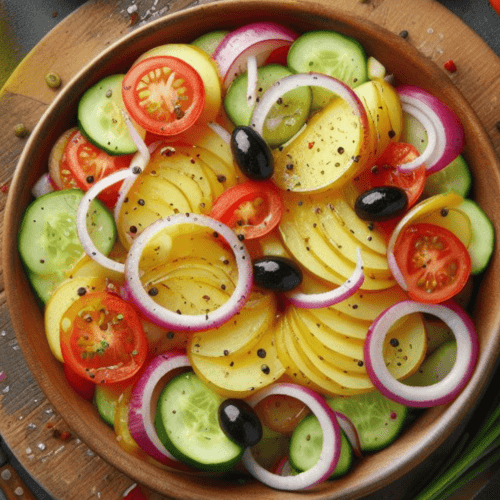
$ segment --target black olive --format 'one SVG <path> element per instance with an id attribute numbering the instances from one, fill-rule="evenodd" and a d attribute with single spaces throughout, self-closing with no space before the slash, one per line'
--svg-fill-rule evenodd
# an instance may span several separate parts
<path id="1" fill-rule="evenodd" d="M 408 197 L 405 191 L 401 188 L 390 186 L 381 186 L 366 191 L 359 195 L 355 203 L 355 212 L 360 219 L 370 221 L 384 221 L 402 214 L 408 208 Z"/>
<path id="2" fill-rule="evenodd" d="M 253 180 L 264 180 L 268 179 L 273 175 L 274 169 L 274 161 L 272 153 L 269 147 L 263 138 L 252 128 L 248 126 L 238 126 L 233 131 L 231 137 L 231 149 L 236 162 L 244 175 Z"/>
<path id="3" fill-rule="evenodd" d="M 258 416 L 253 408 L 243 400 L 230 398 L 221 403 L 218 409 L 218 415 L 219 425 L 228 438 L 244 447 L 249 447 L 255 445 L 261 440 L 263 433 L 262 425 Z"/>
<path id="4" fill-rule="evenodd" d="M 266 289 L 278 292 L 286 292 L 295 288 L 301 284 L 303 277 L 302 271 L 295 262 L 287 258 L 275 256 L 266 256 L 253 260 L 254 283 L 259 286 Z"/>

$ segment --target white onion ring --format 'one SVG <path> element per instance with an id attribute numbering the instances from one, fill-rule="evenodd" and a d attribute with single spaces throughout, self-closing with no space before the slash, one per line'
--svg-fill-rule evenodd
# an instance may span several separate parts
<path id="1" fill-rule="evenodd" d="M 427 304 L 406 300 L 391 306 L 378 316 L 369 328 L 364 347 L 364 358 L 368 375 L 378 390 L 387 397 L 399 403 L 413 407 L 429 407 L 448 403 L 453 400 L 468 382 L 471 377 L 477 361 L 479 346 L 476 332 L 473 323 L 467 315 L 455 302 L 451 301 L 440 304 Z M 454 334 L 457 344 L 457 354 L 456 361 L 451 371 L 444 379 L 437 383 L 423 387 L 405 385 L 392 377 L 385 364 L 383 355 L 384 345 L 384 340 L 389 329 L 399 318 L 415 312 L 427 313 L 436 316 L 447 324 Z"/>
<path id="2" fill-rule="evenodd" d="M 247 58 L 247 73 L 248 77 L 247 86 L 247 96 L 246 94 L 247 105 L 251 107 L 255 105 L 256 101 L 257 89 L 258 76 L 257 69 L 257 61 L 256 56 L 252 55 Z"/>
<path id="3" fill-rule="evenodd" d="M 229 319 L 243 307 L 251 292 L 253 281 L 253 273 L 251 259 L 245 247 L 229 227 L 214 219 L 205 215 L 190 213 L 184 214 L 180 213 L 158 220 L 149 226 L 134 240 L 126 258 L 125 267 L 126 286 L 128 295 L 146 317 L 160 326 L 185 331 L 201 331 L 219 326 Z M 206 314 L 194 315 L 185 315 L 176 313 L 161 306 L 152 299 L 145 290 L 141 281 L 139 265 L 142 252 L 150 239 L 163 229 L 176 224 L 193 224 L 211 229 L 221 235 L 230 246 L 236 258 L 238 273 L 238 279 L 235 289 L 227 302 L 217 309 Z"/>
<path id="4" fill-rule="evenodd" d="M 78 206 L 76 218 L 76 223 L 79 239 L 86 254 L 100 265 L 111 270 L 122 273 L 125 271 L 124 264 L 114 261 L 99 251 L 91 239 L 87 229 L 86 218 L 87 220 L 88 210 L 93 200 L 105 189 L 110 186 L 131 176 L 136 176 L 130 169 L 122 169 L 102 179 L 93 185 L 85 194 Z"/>
<path id="5" fill-rule="evenodd" d="M 231 139 L 231 135 L 227 130 L 217 123 L 215 122 L 209 122 L 208 125 L 214 132 L 218 134 L 223 141 L 228 144 L 230 144 Z"/>
<path id="6" fill-rule="evenodd" d="M 368 130 L 368 120 L 362 104 L 358 97 L 351 88 L 341 81 L 333 77 L 324 74 L 316 73 L 300 73 L 284 77 L 274 83 L 261 97 L 254 111 L 251 121 L 251 126 L 262 136 L 266 117 L 273 106 L 280 97 L 287 92 L 303 86 L 316 86 L 324 88 L 336 94 L 350 105 L 354 115 L 359 117 L 365 130 Z"/>
<path id="7" fill-rule="evenodd" d="M 361 250 L 358 246 L 357 251 L 357 263 L 355 269 L 352 274 L 343 284 L 336 288 L 323 293 L 311 294 L 307 294 L 300 292 L 289 292 L 286 295 L 291 304 L 299 308 L 305 308 L 314 309 L 326 307 L 336 304 L 350 297 L 360 288 L 364 281 L 365 277 L 363 271 L 363 263 L 361 255 Z"/>
<path id="8" fill-rule="evenodd" d="M 253 407 L 266 397 L 273 394 L 287 395 L 298 399 L 307 405 L 318 419 L 323 433 L 323 445 L 320 457 L 316 465 L 307 471 L 291 476 L 283 476 L 270 472 L 257 463 L 252 454 L 251 448 L 246 449 L 242 458 L 243 463 L 249 473 L 266 485 L 275 489 L 292 491 L 305 489 L 320 483 L 327 479 L 333 472 L 338 464 L 341 448 L 341 435 L 340 428 L 334 413 L 322 396 L 307 388 L 299 385 L 287 383 L 281 383 L 267 387 L 246 401 Z"/>
<path id="9" fill-rule="evenodd" d="M 144 452 L 161 463 L 169 466 L 186 470 L 192 470 L 192 468 L 185 466 L 166 449 L 159 439 L 155 429 L 154 422 L 153 394 L 156 388 L 165 375 L 176 369 L 191 366 L 189 360 L 185 354 L 177 351 L 171 351 L 157 356 L 151 361 L 133 389 L 129 405 L 129 428 L 131 435 Z"/>

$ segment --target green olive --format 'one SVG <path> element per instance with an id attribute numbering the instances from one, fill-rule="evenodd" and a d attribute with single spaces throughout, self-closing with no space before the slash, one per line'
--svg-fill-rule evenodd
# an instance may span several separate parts
<path id="1" fill-rule="evenodd" d="M 29 133 L 29 131 L 25 125 L 21 123 L 19 124 L 17 124 L 14 128 L 14 132 L 17 137 L 22 138 L 26 137 Z"/>
<path id="2" fill-rule="evenodd" d="M 54 72 L 50 72 L 46 74 L 45 79 L 45 80 L 47 84 L 50 88 L 59 88 L 61 85 L 62 81 L 58 73 Z"/>

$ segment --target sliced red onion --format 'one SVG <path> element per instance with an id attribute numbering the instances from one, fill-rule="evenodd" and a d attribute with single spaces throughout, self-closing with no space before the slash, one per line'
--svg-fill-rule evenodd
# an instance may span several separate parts
<path id="1" fill-rule="evenodd" d="M 146 317 L 155 323 L 163 327 L 185 331 L 201 331 L 219 326 L 228 320 L 243 307 L 251 292 L 253 281 L 253 273 L 251 259 L 245 247 L 229 227 L 214 219 L 205 215 L 190 213 L 183 214 L 181 213 L 158 220 L 146 228 L 133 242 L 126 259 L 125 266 L 126 284 L 128 295 Z M 238 280 L 234 290 L 228 301 L 216 310 L 201 315 L 183 315 L 165 308 L 154 301 L 145 290 L 141 281 L 139 265 L 142 253 L 149 240 L 163 229 L 178 224 L 193 224 L 211 229 L 224 238 L 231 248 L 236 258 L 238 274 Z"/>
<path id="2" fill-rule="evenodd" d="M 456 158 L 463 148 L 464 140 L 464 130 L 457 116 L 448 106 L 431 94 L 418 87 L 410 85 L 402 85 L 396 88 L 402 105 L 410 105 L 422 112 L 432 124 L 434 131 L 425 123 L 421 123 L 428 131 L 429 143 L 435 131 L 436 139 L 435 145 L 429 144 L 419 160 L 399 166 L 401 171 L 409 171 L 417 167 L 424 162 L 421 157 L 425 158 L 427 173 L 430 174 L 439 171 Z M 419 116 L 413 115 L 419 120 Z"/>
<path id="3" fill-rule="evenodd" d="M 287 383 L 281 383 L 264 388 L 246 401 L 253 407 L 266 397 L 273 394 L 287 395 L 296 398 L 308 406 L 318 419 L 323 433 L 323 445 L 320 457 L 316 465 L 307 471 L 291 476 L 284 476 L 270 472 L 257 463 L 252 454 L 251 448 L 246 449 L 242 458 L 243 463 L 249 473 L 266 485 L 275 489 L 292 491 L 305 489 L 320 483 L 327 479 L 333 472 L 338 464 L 341 448 L 341 435 L 340 428 L 334 413 L 322 396 L 308 388 L 299 385 Z"/>
<path id="4" fill-rule="evenodd" d="M 132 436 L 142 450 L 162 464 L 173 467 L 188 470 L 193 470 L 178 461 L 164 446 L 159 439 L 154 425 L 155 407 L 154 399 L 155 391 L 164 377 L 175 369 L 191 366 L 186 354 L 179 351 L 171 351 L 157 356 L 152 360 L 138 381 L 133 390 L 129 404 L 129 429 Z"/>
<path id="5" fill-rule="evenodd" d="M 406 300 L 391 306 L 378 316 L 369 329 L 367 335 L 364 347 L 364 357 L 368 375 L 378 390 L 387 397 L 399 403 L 414 407 L 429 407 L 448 403 L 453 400 L 470 380 L 478 358 L 479 347 L 477 335 L 472 321 L 462 308 L 451 300 L 441 304 L 427 304 Z M 405 385 L 392 377 L 385 364 L 384 357 L 384 340 L 389 329 L 398 319 L 415 312 L 426 313 L 436 316 L 448 325 L 455 337 L 457 344 L 457 354 L 456 361 L 451 371 L 444 379 L 437 383 L 422 387 Z"/>
<path id="6" fill-rule="evenodd" d="M 340 427 L 343 431 L 347 437 L 353 449 L 354 454 L 359 458 L 362 458 L 363 454 L 362 453 L 361 444 L 359 434 L 356 428 L 351 419 L 342 413 L 338 412 L 334 412 Z"/>
<path id="7" fill-rule="evenodd" d="M 286 477 L 290 476 L 295 475 L 293 470 L 290 464 L 288 455 L 287 457 L 286 455 L 278 464 L 273 472 L 278 475 Z"/>
<path id="8" fill-rule="evenodd" d="M 149 150 L 144 141 L 137 131 L 133 125 L 130 117 L 127 112 L 123 108 L 122 112 L 124 119 L 132 139 L 138 150 L 138 153 L 140 153 L 144 160 L 145 164 L 149 163 L 150 158 L 150 154 Z"/>
<path id="9" fill-rule="evenodd" d="M 228 144 L 230 144 L 231 138 L 231 134 L 223 127 L 217 123 L 215 122 L 209 122 L 208 125 L 213 131 L 219 135 L 222 140 Z"/>
<path id="10" fill-rule="evenodd" d="M 361 124 L 364 130 L 368 130 L 368 118 L 363 105 L 359 98 L 351 88 L 341 81 L 333 77 L 318 73 L 299 73 L 293 75 L 287 76 L 275 82 L 261 97 L 255 109 L 252 117 L 251 124 L 260 135 L 262 135 L 266 117 L 273 106 L 280 97 L 287 92 L 303 86 L 315 86 L 324 88 L 331 91 L 336 94 L 350 105 L 354 115 L 360 118 Z"/>
<path id="11" fill-rule="evenodd" d="M 287 28 L 279 24 L 271 22 L 250 23 L 227 34 L 214 52 L 213 57 L 217 64 L 223 79 L 224 87 L 227 89 L 236 76 L 242 73 L 246 70 L 246 64 L 248 56 L 255 56 L 258 66 L 262 65 L 273 51 L 284 46 L 290 46 L 295 39 L 298 38 L 298 34 Z"/>
<path id="12" fill-rule="evenodd" d="M 247 62 L 247 72 L 248 76 L 247 89 L 247 103 L 250 107 L 254 106 L 256 102 L 257 90 L 258 75 L 257 70 L 257 58 L 253 55 L 248 57 Z"/>
<path id="13" fill-rule="evenodd" d="M 34 185 L 32 189 L 32 195 L 36 198 L 48 193 L 54 191 L 54 184 L 49 174 L 47 173 L 41 176 Z"/>
<path id="14" fill-rule="evenodd" d="M 358 246 L 357 251 L 357 263 L 353 274 L 340 286 L 332 290 L 323 293 L 307 294 L 300 292 L 289 292 L 286 295 L 291 304 L 299 308 L 314 309 L 326 307 L 336 304 L 350 297 L 360 288 L 363 283 L 365 278 L 363 270 L 363 263 L 361 255 L 361 250 Z"/>

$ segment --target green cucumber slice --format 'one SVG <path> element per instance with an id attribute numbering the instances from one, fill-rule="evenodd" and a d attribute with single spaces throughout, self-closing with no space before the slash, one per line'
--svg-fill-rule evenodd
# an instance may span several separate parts
<path id="1" fill-rule="evenodd" d="M 155 421 L 155 426 L 160 440 L 169 451 L 177 458 L 185 463 L 203 470 L 218 471 L 228 470 L 238 462 L 243 454 L 244 448 L 230 440 L 220 428 L 217 414 L 219 406 L 223 398 L 212 390 L 205 384 L 192 372 L 187 372 L 174 377 L 163 389 L 158 402 Z"/>
<path id="2" fill-rule="evenodd" d="M 470 218 L 472 231 L 472 238 L 469 244 L 468 249 L 471 259 L 472 266 L 471 271 L 472 274 L 478 274 L 485 270 L 492 255 L 495 241 L 495 236 L 493 224 L 481 207 L 475 201 L 466 198 L 457 208 L 467 214 Z"/>
<path id="3" fill-rule="evenodd" d="M 18 247 L 22 261 L 30 273 L 46 276 L 58 275 L 68 269 L 84 252 L 79 239 L 76 226 L 76 215 L 78 206 L 84 195 L 83 191 L 78 188 L 51 192 L 39 197 L 28 206 L 21 223 L 18 241 Z M 95 245 L 103 254 L 108 254 L 115 243 L 117 231 L 113 215 L 107 209 L 101 201 L 95 199 L 89 207 L 87 219 L 87 228 L 90 236 Z"/>
<path id="4" fill-rule="evenodd" d="M 465 159 L 462 155 L 458 155 L 453 161 L 444 168 L 428 176 L 424 187 L 423 196 L 428 197 L 446 192 L 450 190 L 454 190 L 463 197 L 467 197 L 470 191 L 472 182 L 472 178 L 469 167 Z"/>
<path id="5" fill-rule="evenodd" d="M 215 51 L 220 43 L 229 32 L 228 30 L 216 30 L 202 35 L 190 43 L 199 48 L 211 56 L 212 56 Z"/>
<path id="6" fill-rule="evenodd" d="M 305 123 L 310 111 L 311 101 L 311 90 L 307 87 L 299 87 L 283 95 L 279 101 L 271 109 L 264 124 L 263 137 L 271 147 L 276 147 L 286 142 L 298 132 Z M 228 90 L 224 102 L 224 107 L 228 116 L 236 126 L 249 125 L 253 114 L 254 106 L 248 104 L 247 97 L 248 73 L 244 72 L 235 79 Z M 257 101 L 270 86 L 280 79 L 293 74 L 287 67 L 277 64 L 270 64 L 257 69 Z"/>
<path id="7" fill-rule="evenodd" d="M 84 93 L 79 102 L 77 116 L 80 130 L 91 143 L 112 155 L 123 155 L 135 153 L 137 148 L 130 134 L 122 112 L 125 108 L 122 97 L 122 82 L 125 75 L 117 74 L 106 77 L 90 88 Z"/>
<path id="8" fill-rule="evenodd" d="M 287 57 L 287 65 L 296 73 L 318 72 L 334 77 L 346 83 L 349 87 L 354 88 L 368 80 L 367 67 L 367 58 L 364 48 L 357 40 L 333 31 L 314 31 L 303 34 L 292 44 Z M 330 91 L 320 88 L 313 87 L 313 109 L 318 109 L 325 106 L 333 95 Z"/>
<path id="9" fill-rule="evenodd" d="M 42 304 L 46 304 L 52 294 L 54 290 L 65 278 L 64 272 L 46 276 L 30 272 L 31 271 L 27 270 L 28 277 L 31 285 L 38 299 Z"/>
<path id="10" fill-rule="evenodd" d="M 378 392 L 370 392 L 357 395 L 343 397 L 327 398 L 327 402 L 334 411 L 342 413 L 350 418 L 358 432 L 362 451 L 369 452 L 380 450 L 390 445 L 400 434 L 406 422 L 409 412 L 409 408 L 387 398 Z"/>
<path id="11" fill-rule="evenodd" d="M 444 379 L 447 374 L 451 371 L 456 360 L 456 356 L 457 348 L 456 341 L 454 339 L 446 341 L 442 344 L 426 358 L 416 373 L 404 380 L 404 383 L 411 386 L 426 386 L 434 384 Z"/>
<path id="12" fill-rule="evenodd" d="M 96 407 L 101 418 L 110 426 L 114 426 L 116 408 L 121 392 L 114 388 L 107 387 L 106 385 L 96 385 L 93 402 Z"/>
<path id="13" fill-rule="evenodd" d="M 311 469 L 318 461 L 320 457 L 323 444 L 323 435 L 321 427 L 317 418 L 313 415 L 307 415 L 297 426 L 291 436 L 289 458 L 291 468 L 301 472 Z M 344 432 L 341 430 L 341 452 L 338 464 L 335 469 L 330 478 L 334 478 L 339 477 L 348 473 L 352 466 L 354 459 L 354 455 L 352 447 Z"/>

